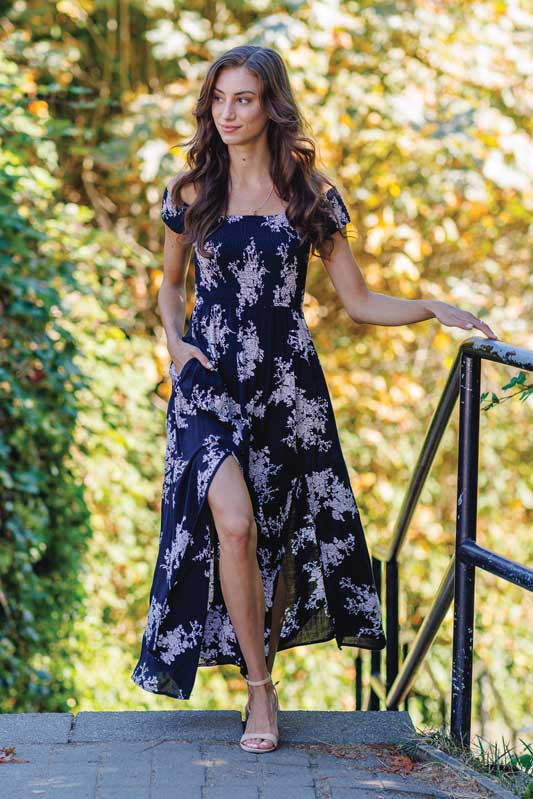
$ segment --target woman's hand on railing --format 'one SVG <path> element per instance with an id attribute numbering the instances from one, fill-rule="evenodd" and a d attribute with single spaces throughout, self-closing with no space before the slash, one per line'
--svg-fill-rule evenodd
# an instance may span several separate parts
<path id="1" fill-rule="evenodd" d="M 442 324 L 453 327 L 458 327 L 465 329 L 477 328 L 484 333 L 491 339 L 498 339 L 497 334 L 492 330 L 488 324 L 484 322 L 468 311 L 464 311 L 457 307 L 442 301 L 434 300 L 431 303 L 431 310 L 433 311 L 435 318 L 439 320 Z"/>

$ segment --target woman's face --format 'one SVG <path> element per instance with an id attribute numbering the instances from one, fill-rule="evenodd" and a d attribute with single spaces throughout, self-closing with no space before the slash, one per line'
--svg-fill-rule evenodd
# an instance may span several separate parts
<path id="1" fill-rule="evenodd" d="M 222 140 L 228 145 L 244 144 L 257 139 L 264 131 L 268 123 L 268 118 L 260 104 L 260 87 L 258 78 L 243 66 L 225 68 L 218 73 L 212 99 L 212 113 L 213 119 Z"/>

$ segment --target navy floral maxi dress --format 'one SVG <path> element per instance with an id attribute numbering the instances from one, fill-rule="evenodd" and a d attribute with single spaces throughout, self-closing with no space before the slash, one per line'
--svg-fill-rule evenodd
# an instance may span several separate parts
<path id="1" fill-rule="evenodd" d="M 204 259 L 193 246 L 195 270 L 195 303 L 184 340 L 198 346 L 216 368 L 209 371 L 195 356 L 188 359 L 179 373 L 172 361 L 169 370 L 173 384 L 166 417 L 167 439 L 162 494 L 160 539 L 140 657 L 130 679 L 147 691 L 184 699 L 190 698 L 198 666 L 235 664 L 245 676 L 248 671 L 223 597 L 219 575 L 219 543 L 207 497 L 211 481 L 225 457 L 234 457 L 248 486 L 257 525 L 257 556 L 265 593 L 264 652 L 268 656 L 273 600 L 280 571 L 284 574 L 288 593 L 278 650 L 335 639 L 340 649 L 342 644 L 374 650 L 385 647 L 379 603 L 361 521 L 344 460 L 325 377 L 302 311 L 309 252 L 284 214 L 222 216 L 206 244 L 214 255 Z M 335 186 L 326 191 L 331 232 L 343 227 L 351 218 Z M 174 232 L 183 232 L 183 218 L 187 205 L 174 206 L 167 186 L 163 194 L 162 219 Z"/>

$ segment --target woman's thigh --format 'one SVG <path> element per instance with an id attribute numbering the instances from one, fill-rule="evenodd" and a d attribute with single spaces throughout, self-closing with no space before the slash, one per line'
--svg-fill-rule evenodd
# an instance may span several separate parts
<path id="1" fill-rule="evenodd" d="M 210 484 L 207 497 L 219 538 L 247 536 L 254 533 L 255 525 L 252 503 L 246 483 L 240 468 L 235 459 L 232 455 L 228 455 L 220 465 Z"/>

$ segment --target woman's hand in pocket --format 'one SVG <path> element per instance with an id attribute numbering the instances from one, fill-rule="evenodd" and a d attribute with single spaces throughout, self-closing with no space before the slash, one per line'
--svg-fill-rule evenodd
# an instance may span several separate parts
<path id="1" fill-rule="evenodd" d="M 215 369 L 206 355 L 196 346 L 180 340 L 168 347 L 169 353 L 178 373 L 180 373 L 186 362 L 192 357 L 196 357 L 207 369 Z"/>

